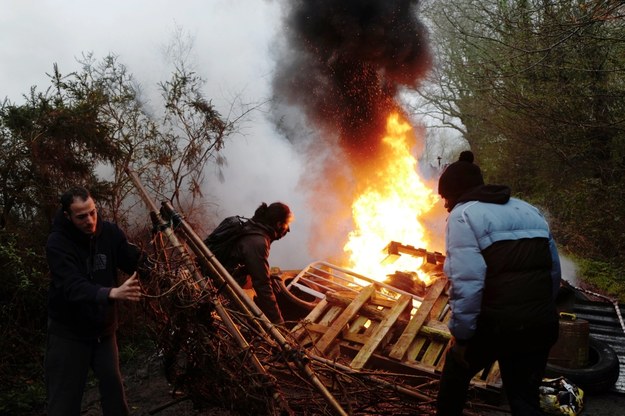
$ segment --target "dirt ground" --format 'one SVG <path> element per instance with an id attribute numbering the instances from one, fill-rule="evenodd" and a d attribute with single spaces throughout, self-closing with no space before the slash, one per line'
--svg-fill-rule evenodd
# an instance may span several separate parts
<path id="1" fill-rule="evenodd" d="M 620 416 L 625 415 L 625 395 L 616 393 L 609 392 L 599 395 L 589 396 L 585 397 L 584 406 L 580 414 L 578 415 L 589 416 Z M 489 411 L 480 413 L 483 416 L 510 416 L 509 411 Z"/>
<path id="2" fill-rule="evenodd" d="M 163 373 L 160 360 L 157 356 L 138 358 L 127 364 L 122 366 L 122 372 L 126 389 L 127 400 L 133 416 L 146 416 L 150 415 L 161 416 L 236 416 L 237 414 L 221 408 L 213 408 L 200 411 L 193 408 L 193 404 L 182 395 L 173 392 Z M 96 385 L 91 385 L 85 393 L 83 400 L 83 407 L 82 416 L 100 416 L 99 393 Z"/>
<path id="3" fill-rule="evenodd" d="M 172 389 L 165 378 L 162 369 L 159 357 L 154 356 L 150 357 L 140 357 L 122 367 L 128 400 L 133 416 L 235 416 L 239 414 L 222 408 L 214 408 L 199 410 L 194 409 L 191 402 L 180 395 L 172 394 Z M 625 395 L 614 393 L 604 393 L 606 394 L 585 397 L 584 409 L 579 415 L 592 416 L 618 416 L 625 415 Z M 86 391 L 83 402 L 83 416 L 101 416 L 97 388 L 94 384 Z M 509 416 L 504 403 L 501 410 L 483 410 L 470 414 L 486 416 Z"/>

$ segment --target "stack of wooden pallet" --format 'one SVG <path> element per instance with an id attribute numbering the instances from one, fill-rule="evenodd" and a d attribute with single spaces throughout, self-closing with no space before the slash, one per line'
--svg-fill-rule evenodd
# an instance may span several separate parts
<path id="1" fill-rule="evenodd" d="M 426 375 L 438 379 L 444 363 L 445 353 L 451 337 L 446 324 L 450 316 L 448 304 L 447 277 L 439 276 L 427 289 L 426 295 L 421 298 L 400 291 L 396 293 L 391 289 L 373 283 L 357 292 L 349 291 L 328 292 L 313 310 L 291 332 L 296 341 L 313 354 L 333 360 L 342 361 L 355 370 L 381 370 L 409 376 Z M 497 394 L 501 391 L 501 381 L 498 367 L 495 363 L 492 367 L 477 375 L 472 382 L 476 387 Z"/>

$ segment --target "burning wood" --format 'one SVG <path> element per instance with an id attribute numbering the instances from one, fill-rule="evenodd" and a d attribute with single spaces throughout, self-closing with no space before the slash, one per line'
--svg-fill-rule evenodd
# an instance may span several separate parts
<path id="1" fill-rule="evenodd" d="M 423 296 L 328 264 L 317 265 L 298 274 L 292 283 L 308 288 L 318 296 L 314 309 L 291 330 L 273 325 L 216 259 L 192 229 L 167 201 L 158 211 L 134 173 L 129 172 L 148 207 L 156 230 L 154 237 L 156 267 L 147 294 L 146 310 L 153 319 L 151 327 L 162 351 L 167 377 L 176 389 L 185 392 L 197 407 L 210 403 L 233 409 L 243 414 L 316 414 L 361 415 L 434 413 L 437 374 L 449 336 L 444 324 L 447 314 L 444 276 L 437 276 L 429 286 L 423 285 Z M 435 269 L 441 260 L 440 254 L 395 244 L 396 251 L 420 255 Z M 496 380 L 493 374 L 484 384 Z"/>
<path id="2" fill-rule="evenodd" d="M 419 273 L 419 278 L 427 283 L 428 277 L 427 272 L 420 271 L 423 264 L 430 260 L 436 264 L 438 260 L 424 258 L 419 251 L 412 246 L 405 246 L 395 241 L 409 242 L 425 247 L 433 237 L 423 224 L 423 218 L 432 210 L 439 199 L 418 175 L 417 160 L 411 153 L 416 141 L 412 127 L 395 112 L 388 116 L 385 136 L 381 140 L 380 151 L 384 156 L 377 165 L 374 172 L 368 172 L 363 174 L 351 207 L 354 229 L 349 234 L 344 250 L 349 257 L 345 267 L 378 280 L 384 280 L 386 276 L 396 271 Z M 381 253 L 379 247 L 386 247 Z M 411 255 L 400 256 L 402 252 Z"/>
<path id="3" fill-rule="evenodd" d="M 155 253 L 152 280 L 146 284 L 146 309 L 152 320 L 150 327 L 162 351 L 167 374 L 175 389 L 184 391 L 198 407 L 210 403 L 234 409 L 243 414 L 355 414 L 414 413 L 416 408 L 422 414 L 433 413 L 432 398 L 404 381 L 418 379 L 420 384 L 428 385 L 429 375 L 399 375 L 381 371 L 360 372 L 348 367 L 338 355 L 330 360 L 317 349 L 306 351 L 298 341 L 295 333 L 271 324 L 204 245 L 201 240 L 167 201 L 158 212 L 134 174 L 130 173 L 148 206 L 156 231 L 154 238 Z M 343 329 L 336 325 L 339 331 L 325 334 L 326 351 L 340 349 L 336 341 Z M 412 302 L 412 295 L 402 294 L 401 306 L 393 307 L 398 317 Z M 382 344 L 384 337 L 381 331 L 375 342 Z M 359 294 L 365 305 L 370 297 Z M 372 354 L 377 347 L 370 343 L 369 349 Z M 359 313 L 351 303 L 347 308 Z M 363 356 L 363 364 L 369 359 Z"/>

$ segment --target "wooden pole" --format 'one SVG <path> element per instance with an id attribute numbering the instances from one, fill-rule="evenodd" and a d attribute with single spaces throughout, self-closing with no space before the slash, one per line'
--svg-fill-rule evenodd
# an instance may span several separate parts
<path id="1" fill-rule="evenodd" d="M 263 328 L 278 344 L 285 353 L 308 378 L 333 408 L 338 415 L 349 415 L 346 412 L 317 376 L 312 369 L 300 356 L 300 352 L 293 349 L 283 335 L 250 298 L 238 284 L 226 269 L 221 264 L 199 236 L 195 232 L 175 211 L 169 201 L 162 202 L 162 207 L 165 214 L 175 219 L 176 227 L 180 227 L 185 237 L 189 238 L 192 242 L 191 246 L 199 249 L 198 255 L 207 259 L 221 278 L 252 314 L 253 318 L 261 324 Z"/>
<path id="2" fill-rule="evenodd" d="M 136 173 L 129 168 L 125 169 L 140 194 L 143 200 L 150 210 L 150 216 L 154 225 L 158 227 L 167 237 L 172 245 L 179 253 L 189 271 L 192 275 L 196 284 L 203 289 L 212 289 L 209 282 L 205 279 L 197 268 L 192 258 L 180 242 L 170 226 L 162 217 L 140 181 Z M 228 330 L 242 350 L 248 353 L 252 364 L 265 380 L 271 383 L 274 399 L 279 404 L 281 409 L 289 414 L 293 414 L 283 397 L 279 393 L 273 381 L 273 377 L 269 374 L 253 351 L 248 343 L 235 324 L 225 308 L 218 299 L 214 299 L 215 310 Z"/>

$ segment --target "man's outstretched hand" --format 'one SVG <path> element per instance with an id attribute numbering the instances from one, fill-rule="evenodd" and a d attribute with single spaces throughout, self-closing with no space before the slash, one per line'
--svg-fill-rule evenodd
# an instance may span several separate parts
<path id="1" fill-rule="evenodd" d="M 135 272 L 122 285 L 116 288 L 112 288 L 109 294 L 109 298 L 119 300 L 139 301 L 142 295 L 141 288 Z"/>

